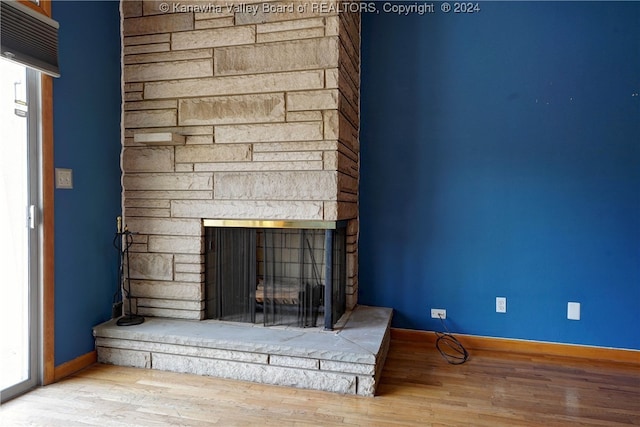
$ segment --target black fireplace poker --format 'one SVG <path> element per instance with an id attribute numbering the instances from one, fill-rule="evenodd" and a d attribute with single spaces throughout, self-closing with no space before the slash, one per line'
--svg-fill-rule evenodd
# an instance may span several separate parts
<path id="1" fill-rule="evenodd" d="M 130 265 L 129 254 L 129 249 L 133 243 L 133 233 L 129 231 L 127 227 L 122 228 L 122 219 L 119 215 L 117 218 L 117 231 L 113 240 L 114 247 L 119 251 L 118 286 L 123 291 L 128 302 L 128 308 L 127 313 L 119 318 L 116 322 L 117 326 L 130 326 L 140 324 L 144 322 L 144 317 L 132 312 L 131 297 Z M 126 260 L 126 288 L 123 286 L 125 282 L 124 274 L 125 258 Z"/>

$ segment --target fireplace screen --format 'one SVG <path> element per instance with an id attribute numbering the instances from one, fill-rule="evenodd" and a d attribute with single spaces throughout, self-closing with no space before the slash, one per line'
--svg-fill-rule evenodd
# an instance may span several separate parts
<path id="1" fill-rule="evenodd" d="M 206 274 L 205 293 L 207 318 L 242 322 L 261 323 L 267 326 L 280 325 L 304 327 L 314 327 L 322 325 L 329 330 L 345 311 L 346 265 L 346 237 L 344 228 L 323 229 L 206 227 Z"/>

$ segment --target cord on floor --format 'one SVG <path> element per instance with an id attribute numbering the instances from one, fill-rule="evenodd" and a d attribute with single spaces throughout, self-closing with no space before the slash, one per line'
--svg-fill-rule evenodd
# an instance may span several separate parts
<path id="1" fill-rule="evenodd" d="M 466 362 L 469 358 L 469 353 L 464 347 L 449 331 L 441 315 L 439 315 L 440 320 L 446 332 L 436 332 L 437 339 L 436 342 L 436 347 L 444 359 L 450 364 L 458 365 Z"/>

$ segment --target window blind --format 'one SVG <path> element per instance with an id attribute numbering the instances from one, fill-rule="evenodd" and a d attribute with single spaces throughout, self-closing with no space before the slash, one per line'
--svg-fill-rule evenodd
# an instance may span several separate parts
<path id="1" fill-rule="evenodd" d="M 0 5 L 0 53 L 3 57 L 41 71 L 54 77 L 59 77 L 58 54 L 58 35 L 59 23 L 15 1 L 9 1 L 1 0 Z"/>

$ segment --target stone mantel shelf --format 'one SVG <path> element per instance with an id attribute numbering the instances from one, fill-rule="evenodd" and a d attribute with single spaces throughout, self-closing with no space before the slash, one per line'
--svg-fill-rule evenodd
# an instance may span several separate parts
<path id="1" fill-rule="evenodd" d="M 184 145 L 186 140 L 185 136 L 171 132 L 145 132 L 141 133 L 134 133 L 134 142 L 143 144 L 148 145 L 169 146 L 174 145 Z"/>

